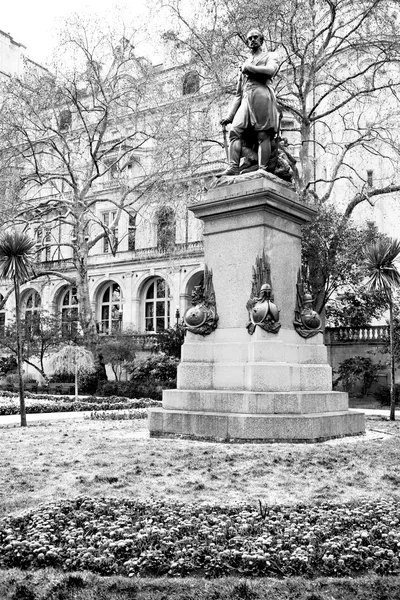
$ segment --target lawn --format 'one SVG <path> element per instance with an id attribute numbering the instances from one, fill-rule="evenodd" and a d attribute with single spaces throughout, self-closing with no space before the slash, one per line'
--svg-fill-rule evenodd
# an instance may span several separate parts
<path id="1" fill-rule="evenodd" d="M 231 502 L 240 501 L 290 504 L 328 501 L 340 503 L 358 499 L 375 499 L 379 497 L 400 497 L 400 422 L 367 419 L 368 436 L 335 440 L 319 444 L 222 444 L 197 441 L 146 438 L 146 421 L 100 421 L 84 420 L 50 423 L 23 428 L 4 428 L 0 430 L 2 455 L 0 467 L 0 516 L 35 507 L 38 502 L 46 502 L 80 495 L 133 497 L 143 500 L 150 497 L 188 502 Z"/>
<path id="2" fill-rule="evenodd" d="M 146 421 L 86 420 L 1 429 L 2 449 L 0 503 L 1 517 L 22 515 L 31 510 L 38 514 L 29 539 L 42 540 L 45 530 L 56 533 L 58 506 L 68 513 L 68 499 L 79 497 L 94 498 L 115 497 L 127 503 L 113 509 L 122 524 L 132 501 L 154 506 L 162 518 L 175 519 L 180 506 L 190 504 L 194 527 L 207 517 L 202 512 L 202 503 L 223 506 L 248 503 L 258 523 L 257 511 L 266 507 L 276 508 L 290 530 L 289 535 L 301 541 L 300 530 L 308 522 L 314 527 L 315 520 L 307 507 L 321 507 L 320 532 L 324 527 L 324 510 L 328 516 L 331 507 L 339 507 L 328 518 L 335 526 L 346 521 L 350 505 L 355 501 L 359 524 L 353 524 L 350 544 L 354 547 L 361 543 L 360 531 L 369 529 L 375 521 L 373 541 L 369 541 L 369 553 L 374 543 L 379 552 L 382 566 L 393 551 L 384 549 L 398 546 L 400 515 L 398 485 L 400 481 L 400 423 L 371 417 L 367 422 L 367 435 L 310 445 L 280 444 L 253 445 L 249 444 L 232 445 L 196 441 L 147 438 Z M 53 599 L 43 593 L 48 581 L 60 590 L 55 598 L 160 598 L 202 599 L 249 598 L 347 599 L 354 598 L 397 598 L 398 579 L 362 574 L 357 580 L 325 577 L 302 584 L 300 580 L 261 580 L 250 583 L 236 579 L 206 581 L 201 578 L 190 580 L 190 595 L 183 583 L 143 579 L 139 587 L 121 578 L 102 578 L 97 575 L 70 575 L 38 569 L 34 578 L 20 570 L 0 572 L 0 589 L 13 589 L 5 598 Z M 95 546 L 97 523 L 117 530 L 122 543 L 124 526 L 134 533 L 131 524 L 113 526 L 113 517 L 103 499 L 96 506 L 104 511 L 80 532 L 76 528 L 67 533 L 72 544 L 79 543 L 80 536 L 89 536 Z M 40 504 L 56 501 L 56 506 L 40 510 Z M 142 523 L 145 528 L 151 527 L 152 512 Z M 88 509 L 80 508 L 75 515 L 82 519 Z M 91 564 L 92 556 L 88 556 L 86 563 L 72 561 L 71 565 Z M 328 535 L 332 549 L 336 543 L 331 530 Z M 381 532 L 390 531 L 388 546 Z M 36 580 L 37 594 L 27 582 Z M 218 520 L 218 528 L 224 527 L 224 516 Z M 350 563 L 355 565 L 359 558 L 355 553 Z M 11 519 L 9 526 L 18 527 L 18 521 Z M 391 504 L 379 504 L 379 499 L 390 500 Z M 372 586 L 375 591 L 370 597 L 366 591 Z M 306 508 L 296 513 L 299 504 Z M 250 554 L 246 564 L 252 565 Z"/>

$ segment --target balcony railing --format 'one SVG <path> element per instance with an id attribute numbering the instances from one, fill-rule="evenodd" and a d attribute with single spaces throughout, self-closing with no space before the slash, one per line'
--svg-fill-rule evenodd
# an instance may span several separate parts
<path id="1" fill-rule="evenodd" d="M 327 327 L 325 331 L 325 343 L 328 345 L 336 345 L 348 343 L 357 344 L 372 344 L 379 345 L 384 343 L 388 340 L 389 334 L 388 327 L 383 325 L 356 328 L 350 327 Z"/>
<path id="2" fill-rule="evenodd" d="M 42 271 L 62 271 L 74 268 L 73 260 L 71 257 L 70 259 L 44 261 L 35 262 L 34 268 L 35 272 Z"/>
<path id="3" fill-rule="evenodd" d="M 162 249 L 155 247 L 138 249 L 131 251 L 133 260 L 144 260 L 153 258 L 168 257 L 175 257 L 190 254 L 200 254 L 204 252 L 203 241 L 196 241 L 180 244 L 176 244 L 167 249 Z"/>

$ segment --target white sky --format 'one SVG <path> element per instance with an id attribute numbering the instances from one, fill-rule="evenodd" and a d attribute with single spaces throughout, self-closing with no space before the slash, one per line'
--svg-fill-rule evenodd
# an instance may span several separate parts
<path id="1" fill-rule="evenodd" d="M 144 14 L 146 5 L 150 4 L 152 0 L 110 0 L 12 0 L 4 4 L 0 14 L 0 30 L 10 34 L 16 42 L 20 43 L 27 47 L 27 55 L 33 60 L 40 63 L 46 62 L 46 58 L 50 57 L 55 41 L 54 33 L 63 18 L 74 12 L 79 13 L 83 11 L 90 14 L 103 15 L 105 19 L 113 10 L 125 16 L 128 20 Z"/>

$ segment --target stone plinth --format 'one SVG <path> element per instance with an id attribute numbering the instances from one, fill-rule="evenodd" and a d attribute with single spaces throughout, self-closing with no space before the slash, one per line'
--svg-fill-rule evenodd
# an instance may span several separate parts
<path id="1" fill-rule="evenodd" d="M 256 174 L 227 179 L 208 192 L 206 201 L 190 208 L 204 223 L 205 264 L 212 270 L 219 322 L 217 330 L 205 337 L 187 332 L 178 373 L 177 389 L 163 391 L 163 408 L 150 409 L 149 422 L 150 436 L 176 436 L 223 441 L 261 442 L 282 441 L 310 442 L 364 433 L 364 415 L 348 411 L 348 394 L 332 391 L 332 377 L 322 333 L 304 340 L 293 328 L 297 276 L 301 261 L 301 226 L 312 218 L 314 209 L 300 202 L 292 189 L 275 177 Z M 246 307 L 251 291 L 252 270 L 256 259 L 264 253 L 269 259 L 274 300 L 280 311 L 281 328 L 277 334 L 264 331 L 257 326 L 253 336 L 247 332 L 248 313 Z"/>

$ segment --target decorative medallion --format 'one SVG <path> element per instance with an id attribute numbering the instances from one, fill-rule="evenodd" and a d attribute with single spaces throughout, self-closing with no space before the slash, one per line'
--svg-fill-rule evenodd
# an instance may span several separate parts
<path id="1" fill-rule="evenodd" d="M 264 252 L 262 257 L 257 256 L 255 268 L 253 266 L 252 287 L 251 296 L 246 305 L 249 315 L 249 321 L 246 327 L 249 333 L 253 334 L 257 325 L 265 331 L 272 333 L 277 333 L 282 325 L 279 322 L 279 311 L 274 302 L 272 291 L 270 272 L 270 266 Z"/>
<path id="2" fill-rule="evenodd" d="M 204 277 L 201 285 L 194 287 L 191 300 L 192 306 L 187 309 L 183 318 L 185 329 L 195 334 L 206 336 L 216 329 L 219 318 L 217 314 L 216 307 L 215 294 L 212 281 L 212 271 L 205 266 Z"/>
<path id="3" fill-rule="evenodd" d="M 301 275 L 301 270 L 299 269 L 298 275 L 296 300 L 295 319 L 293 323 L 295 329 L 300 336 L 304 338 L 308 338 L 322 332 L 321 325 L 321 319 L 318 313 L 313 308 L 313 299 L 309 289 L 308 284 L 304 283 L 303 279 Z"/>

